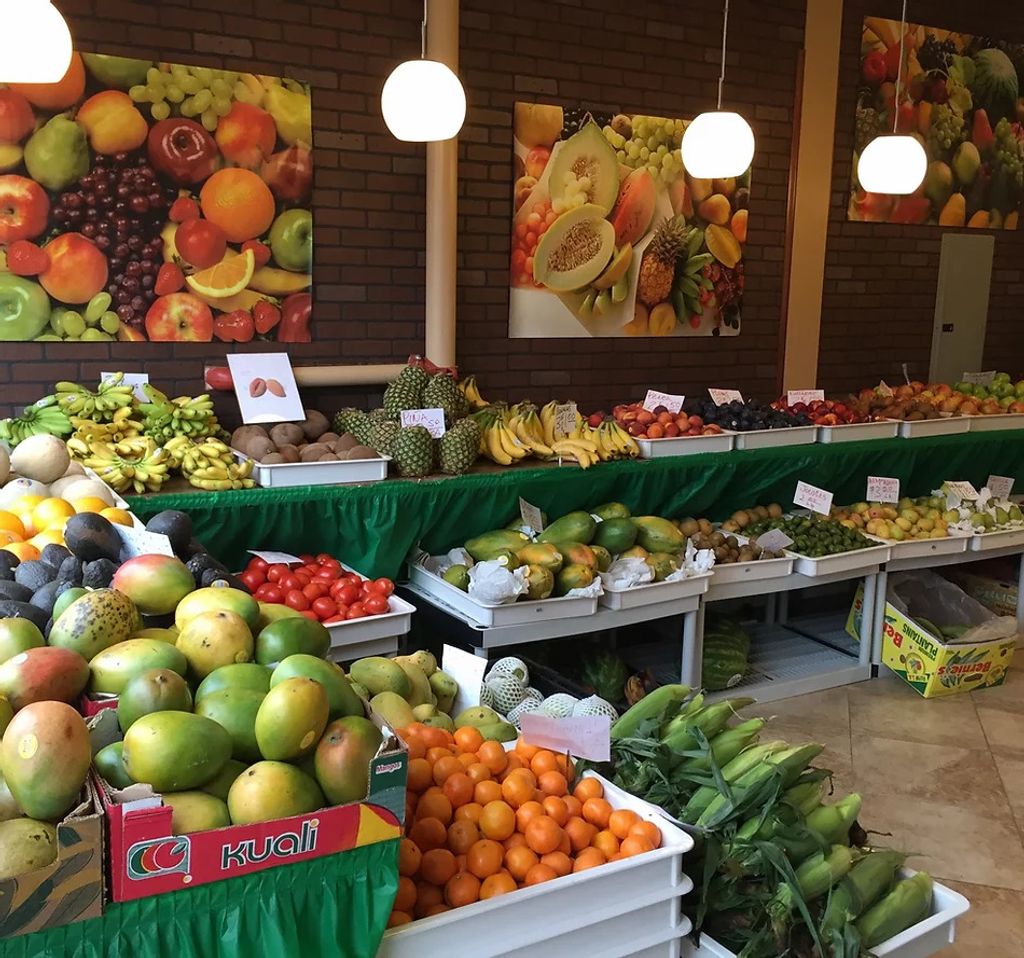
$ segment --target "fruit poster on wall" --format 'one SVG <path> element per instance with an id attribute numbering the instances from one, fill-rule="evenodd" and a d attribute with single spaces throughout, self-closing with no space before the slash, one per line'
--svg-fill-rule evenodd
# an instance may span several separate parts
<path id="1" fill-rule="evenodd" d="M 743 247 L 746 243 L 750 171 L 738 178 L 709 180 L 693 178 L 684 169 L 679 146 L 688 121 L 644 115 L 611 114 L 553 105 L 517 102 L 514 114 L 514 175 L 510 278 L 510 337 L 737 336 L 744 283 Z"/>
<path id="2" fill-rule="evenodd" d="M 0 90 L 0 341 L 152 341 L 245 342 L 257 339 L 286 343 L 310 341 L 312 234 L 311 98 L 307 87 L 290 79 L 76 52 L 65 77 L 56 84 L 12 84 Z"/>
<path id="3" fill-rule="evenodd" d="M 850 220 L 990 229 L 1016 229 L 1024 192 L 1024 45 L 910 23 L 906 24 L 903 67 L 897 92 L 900 55 L 900 22 L 867 16 L 863 23 L 852 192 L 847 216 Z M 929 159 L 925 180 L 915 194 L 899 197 L 862 191 L 856 178 L 856 157 L 877 134 L 894 131 L 894 113 L 897 131 L 919 138 Z"/>

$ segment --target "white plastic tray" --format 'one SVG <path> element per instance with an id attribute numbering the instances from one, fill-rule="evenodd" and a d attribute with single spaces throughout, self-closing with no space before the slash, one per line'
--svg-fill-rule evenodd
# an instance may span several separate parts
<path id="1" fill-rule="evenodd" d="M 794 556 L 794 571 L 805 576 L 811 577 L 831 575 L 838 573 L 870 568 L 886 562 L 891 558 L 891 548 L 885 544 L 857 550 L 853 550 L 819 558 L 813 558 L 787 549 L 787 553 Z"/>
<path id="2" fill-rule="evenodd" d="M 904 540 L 896 541 L 864 533 L 869 538 L 889 547 L 891 551 L 890 561 L 919 557 L 958 554 L 965 552 L 972 537 L 962 534 L 955 534 L 942 538 L 934 539 Z"/>
<path id="3" fill-rule="evenodd" d="M 969 432 L 984 432 L 1017 429 L 1024 429 L 1024 414 L 1014 413 L 982 415 L 967 417 L 969 421 Z"/>
<path id="4" fill-rule="evenodd" d="M 640 449 L 640 458 L 648 459 L 672 456 L 680 456 L 710 452 L 726 452 L 734 448 L 735 433 L 724 431 L 719 434 L 652 439 L 637 438 L 636 441 Z"/>
<path id="5" fill-rule="evenodd" d="M 390 612 L 346 621 L 326 626 L 331 637 L 331 650 L 335 658 L 345 658 L 350 647 L 377 640 L 403 636 L 410 631 L 412 614 L 416 611 L 416 607 L 397 595 L 391 595 L 388 600 Z M 337 652 L 346 653 L 339 656 Z"/>
<path id="6" fill-rule="evenodd" d="M 968 432 L 971 427 L 970 422 L 971 417 L 959 416 L 953 416 L 928 420 L 908 421 L 898 421 L 900 437 L 908 439 L 923 437 L 942 435 L 960 434 Z"/>
<path id="7" fill-rule="evenodd" d="M 385 932 L 376 958 L 420 958 L 443 955 L 478 958 L 562 958 L 575 955 L 621 958 L 639 953 L 652 956 L 677 954 L 670 942 L 686 935 L 690 926 L 680 914 L 680 898 L 694 887 L 682 870 L 683 857 L 693 848 L 693 839 L 645 804 L 600 778 L 612 808 L 631 808 L 646 820 L 654 822 L 662 832 L 662 845 L 654 851 L 569 875 L 394 928 Z"/>
<path id="8" fill-rule="evenodd" d="M 390 458 L 386 456 L 374 459 L 330 462 L 287 463 L 264 465 L 254 461 L 252 477 L 263 488 L 278 488 L 298 486 L 364 483 L 384 480 L 387 476 Z M 250 458 L 236 450 L 231 450 L 239 462 Z"/>
<path id="9" fill-rule="evenodd" d="M 818 426 L 817 442 L 828 443 L 887 438 L 895 438 L 898 433 L 898 422 L 891 420 L 884 421 L 845 424 L 833 426 Z"/>
<path id="10" fill-rule="evenodd" d="M 740 432 L 735 434 L 735 449 L 753 449 L 786 446 L 810 444 L 815 442 L 818 427 L 813 425 Z"/>
<path id="11" fill-rule="evenodd" d="M 598 601 L 596 597 L 551 598 L 537 601 L 523 600 L 514 603 L 495 605 L 483 604 L 419 564 L 410 562 L 409 567 L 410 581 L 445 604 L 463 613 L 481 625 L 488 627 L 496 627 L 540 621 L 593 615 L 597 611 Z"/>
<path id="12" fill-rule="evenodd" d="M 612 590 L 606 586 L 603 594 L 598 600 L 600 605 L 610 609 L 616 610 L 655 605 L 672 600 L 705 593 L 709 589 L 712 573 L 709 572 L 670 582 L 666 581 L 641 585 L 622 590 Z"/>
<path id="13" fill-rule="evenodd" d="M 1012 529 L 1008 530 L 976 534 L 971 537 L 970 544 L 970 551 L 984 551 L 998 549 L 1002 549 L 1024 544 L 1024 529 Z"/>
<path id="14" fill-rule="evenodd" d="M 746 562 L 716 564 L 713 568 L 713 576 L 710 588 L 714 589 L 718 585 L 783 577 L 792 574 L 795 560 L 790 554 L 780 558 L 755 560 Z"/>

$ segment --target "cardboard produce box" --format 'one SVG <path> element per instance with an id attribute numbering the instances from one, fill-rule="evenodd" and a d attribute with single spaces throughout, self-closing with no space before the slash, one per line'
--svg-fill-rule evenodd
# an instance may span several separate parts
<path id="1" fill-rule="evenodd" d="M 944 570 L 945 577 L 959 585 L 966 593 L 997 615 L 1004 616 L 1016 616 L 1018 599 L 1017 561 L 1001 558 L 987 562 L 974 564 L 968 567 L 950 567 Z"/>
<path id="2" fill-rule="evenodd" d="M 0 938 L 30 933 L 100 916 L 103 912 L 104 882 L 103 817 L 95 791 L 87 780 L 79 804 L 57 826 L 58 855 L 54 862 L 42 868 L 0 881 Z"/>

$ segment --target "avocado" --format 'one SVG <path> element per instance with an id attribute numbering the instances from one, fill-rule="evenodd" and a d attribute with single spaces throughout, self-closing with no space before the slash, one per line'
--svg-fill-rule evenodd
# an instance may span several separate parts
<path id="1" fill-rule="evenodd" d="M 33 590 L 22 584 L 12 581 L 0 581 L 0 600 L 7 600 L 23 602 L 28 602 L 32 595 Z"/>
<path id="2" fill-rule="evenodd" d="M 46 626 L 49 614 L 28 602 L 8 600 L 0 600 L 0 619 L 7 618 L 24 618 L 31 621 L 42 631 Z"/>
<path id="3" fill-rule="evenodd" d="M 115 563 L 119 560 L 122 545 L 121 540 L 113 525 L 104 517 L 95 513 L 81 513 L 68 518 L 64 530 L 65 542 L 71 553 L 86 562 L 104 559 Z"/>
<path id="4" fill-rule="evenodd" d="M 45 546 L 40 556 L 40 560 L 55 571 L 59 569 L 65 559 L 72 557 L 70 552 L 66 547 L 52 543 Z"/>
<path id="5" fill-rule="evenodd" d="M 37 589 L 30 600 L 31 604 L 43 610 L 48 616 L 51 615 L 57 595 L 57 590 L 63 585 L 55 580 L 49 582 Z"/>
<path id="6" fill-rule="evenodd" d="M 186 566 L 192 574 L 197 588 L 202 588 L 202 581 L 203 573 L 210 569 L 221 569 L 223 568 L 219 562 L 210 555 L 204 551 L 196 553 L 189 558 L 186 562 Z"/>
<path id="7" fill-rule="evenodd" d="M 20 559 L 12 553 L 0 549 L 0 581 L 13 581 L 15 569 L 20 562 Z"/>
<path id="8" fill-rule="evenodd" d="M 55 570 L 39 560 L 26 560 L 19 565 L 15 573 L 15 582 L 24 586 L 32 593 L 55 578 Z"/>
<path id="9" fill-rule="evenodd" d="M 203 572 L 201 578 L 199 585 L 202 589 L 212 586 L 216 583 L 221 582 L 225 583 L 230 587 L 248 593 L 249 590 L 235 577 L 228 571 L 222 568 L 211 568 Z"/>
<path id="10" fill-rule="evenodd" d="M 151 517 L 146 524 L 146 531 L 166 536 L 169 540 L 173 551 L 178 555 L 189 555 L 189 546 L 193 533 L 191 518 L 185 513 L 175 510 L 164 510 Z"/>
<path id="11" fill-rule="evenodd" d="M 82 585 L 90 589 L 108 588 L 118 567 L 114 561 L 104 557 L 85 563 Z"/>
<path id="12" fill-rule="evenodd" d="M 69 555 L 61 564 L 57 573 L 57 580 L 61 582 L 68 583 L 79 587 L 82 583 L 84 568 L 84 562 L 73 555 Z"/>

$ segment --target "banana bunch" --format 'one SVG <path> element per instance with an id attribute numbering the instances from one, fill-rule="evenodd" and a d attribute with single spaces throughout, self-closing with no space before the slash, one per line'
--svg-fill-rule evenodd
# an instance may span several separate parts
<path id="1" fill-rule="evenodd" d="M 703 268 L 714 259 L 710 253 L 697 254 L 704 241 L 704 231 L 693 227 L 687 238 L 685 252 L 687 258 L 678 264 L 671 292 L 672 305 L 681 323 L 684 317 L 701 313 L 704 307 L 700 300 L 701 290 L 713 291 L 714 285 L 710 279 L 702 275 Z"/>
<path id="2" fill-rule="evenodd" d="M 171 399 L 149 383 L 142 387 L 149 401 L 140 405 L 140 410 L 144 416 L 143 431 L 165 445 L 177 436 L 189 437 L 199 439 L 217 435 L 220 427 L 213 410 L 213 401 L 208 393 L 194 397 L 182 396 Z"/>
<path id="3" fill-rule="evenodd" d="M 158 492 L 169 477 L 171 465 L 170 457 L 151 437 L 135 436 L 116 443 L 97 440 L 89 443 L 89 455 L 82 464 L 95 471 L 100 478 L 118 492 L 133 491 L 139 494 L 146 492 Z"/>
<path id="4" fill-rule="evenodd" d="M 529 453 L 539 458 L 549 459 L 555 454 L 553 449 L 545 440 L 544 428 L 536 407 L 532 403 L 522 402 L 502 411 L 502 418 L 506 427 L 527 449 Z"/>
<path id="5" fill-rule="evenodd" d="M 502 410 L 495 408 L 490 408 L 472 415 L 481 426 L 480 454 L 500 465 L 508 466 L 531 455 L 531 448 L 525 444 L 507 424 Z"/>
<path id="6" fill-rule="evenodd" d="M 597 428 L 591 428 L 577 411 L 574 429 L 562 436 L 556 431 L 557 401 L 552 401 L 541 408 L 539 416 L 542 427 L 544 440 L 559 458 L 575 458 L 582 468 L 586 469 L 597 462 L 620 458 L 637 456 L 640 450 L 634 439 L 614 422 L 604 422 Z"/>
<path id="7" fill-rule="evenodd" d="M 75 430 L 67 441 L 68 450 L 74 459 L 83 460 L 90 456 L 90 444 L 94 442 L 106 442 L 115 444 L 124 440 L 141 436 L 143 423 L 131 418 L 135 409 L 130 406 L 124 406 L 117 410 L 110 423 L 102 423 L 82 417 L 71 417 L 70 424 Z"/>
<path id="8" fill-rule="evenodd" d="M 252 488 L 256 483 L 250 478 L 254 461 L 247 459 L 239 464 L 229 447 L 219 439 L 207 438 L 194 442 L 183 436 L 170 441 L 165 450 L 177 465 L 192 486 L 210 491 L 219 491 Z"/>
<path id="9" fill-rule="evenodd" d="M 68 417 L 58 404 L 56 395 L 49 395 L 24 408 L 22 416 L 0 420 L 0 440 L 6 441 L 13 447 L 29 437 L 40 434 L 48 434 L 64 437 L 71 431 L 72 425 Z"/>
<path id="10" fill-rule="evenodd" d="M 472 375 L 458 382 L 458 387 L 472 408 L 479 410 L 486 408 L 489 404 L 481 395 L 477 386 L 476 377 Z"/>
<path id="11" fill-rule="evenodd" d="M 110 422 L 117 411 L 125 407 L 132 407 L 134 402 L 133 385 L 123 383 L 124 373 L 120 371 L 102 382 L 96 392 L 74 382 L 63 381 L 56 384 L 56 397 L 61 408 L 67 415 L 94 420 L 98 422 Z"/>

